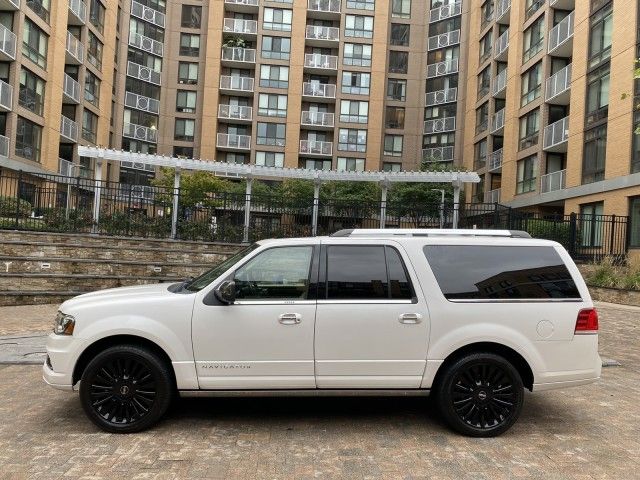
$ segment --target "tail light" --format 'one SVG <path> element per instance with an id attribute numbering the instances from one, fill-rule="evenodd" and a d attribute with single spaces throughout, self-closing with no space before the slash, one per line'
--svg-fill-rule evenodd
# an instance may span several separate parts
<path id="1" fill-rule="evenodd" d="M 577 317 L 575 329 L 575 334 L 590 334 L 597 333 L 599 327 L 598 318 L 598 314 L 595 308 L 581 309 Z"/>

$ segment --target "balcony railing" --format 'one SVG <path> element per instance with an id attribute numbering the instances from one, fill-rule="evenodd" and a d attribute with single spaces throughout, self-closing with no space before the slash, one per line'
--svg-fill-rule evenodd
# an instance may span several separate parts
<path id="1" fill-rule="evenodd" d="M 504 108 L 492 114 L 491 121 L 491 133 L 493 134 L 498 132 L 504 128 L 505 120 L 505 110 Z"/>
<path id="2" fill-rule="evenodd" d="M 303 82 L 303 91 L 302 95 L 310 97 L 327 98 L 332 99 L 336 97 L 336 85 L 332 84 L 326 84 L 314 82 Z"/>
<path id="3" fill-rule="evenodd" d="M 145 66 L 138 64 L 134 62 L 128 61 L 127 64 L 127 75 L 131 77 L 151 83 L 157 85 L 161 85 L 161 72 L 157 71 Z"/>
<path id="4" fill-rule="evenodd" d="M 568 15 L 554 27 L 553 27 L 549 33 L 548 50 L 548 54 L 559 53 L 555 51 L 566 42 L 573 37 L 574 31 L 574 23 L 575 11 L 573 11 Z M 569 56 L 572 52 L 568 52 Z"/>
<path id="5" fill-rule="evenodd" d="M 550 149 L 554 149 L 568 141 L 569 133 L 569 117 L 566 117 L 545 127 L 544 133 L 543 146 L 544 150 Z"/>
<path id="6" fill-rule="evenodd" d="M 129 44 L 146 52 L 158 56 L 163 56 L 164 47 L 163 43 L 135 32 L 130 32 L 129 40 Z"/>
<path id="7" fill-rule="evenodd" d="M 20 6 L 21 4 L 20 0 L 4 0 L 0 1 L 0 9 L 5 10 L 20 10 Z"/>
<path id="8" fill-rule="evenodd" d="M 15 60 L 16 56 L 16 35 L 4 25 L 0 24 L 0 57 L 6 59 Z"/>
<path id="9" fill-rule="evenodd" d="M 444 146 L 442 147 L 438 147 L 426 148 L 422 150 L 423 161 L 428 162 L 438 162 L 453 161 L 454 157 L 454 146 Z"/>
<path id="10" fill-rule="evenodd" d="M 85 3 L 81 0 L 68 0 L 68 6 L 69 10 L 79 23 L 84 24 L 86 23 L 87 11 L 87 7 Z"/>
<path id="11" fill-rule="evenodd" d="M 331 156 L 333 152 L 333 143 L 325 141 L 300 140 L 300 144 L 299 153 L 301 154 L 312 155 Z"/>
<path id="12" fill-rule="evenodd" d="M 8 157 L 9 155 L 9 138 L 3 135 L 0 135 L 0 157 Z"/>
<path id="13" fill-rule="evenodd" d="M 69 32 L 67 32 L 66 46 L 66 50 L 73 59 L 75 59 L 78 63 L 83 64 L 84 62 L 85 52 L 84 45 L 74 36 Z"/>
<path id="14" fill-rule="evenodd" d="M 233 5 L 249 7 L 256 7 L 256 9 L 259 5 L 259 0 L 225 0 L 224 3 L 228 5 Z"/>
<path id="15" fill-rule="evenodd" d="M 456 117 L 445 117 L 436 119 L 428 120 L 424 122 L 424 134 L 428 134 L 448 132 L 455 131 L 456 125 Z"/>
<path id="16" fill-rule="evenodd" d="M 251 35 L 257 35 L 257 21 L 253 20 L 249 20 L 230 18 L 225 18 L 224 20 L 223 31 L 226 33 L 244 34 Z"/>
<path id="17" fill-rule="evenodd" d="M 305 61 L 304 66 L 308 68 L 324 69 L 331 70 L 337 70 L 338 62 L 338 58 L 337 56 L 317 54 L 305 54 Z"/>
<path id="18" fill-rule="evenodd" d="M 235 120 L 240 121 L 252 121 L 252 107 L 248 106 L 221 104 L 220 103 L 218 113 L 218 118 Z"/>
<path id="19" fill-rule="evenodd" d="M 485 203 L 498 203 L 500 202 L 501 190 L 500 188 L 492 190 L 486 192 L 485 197 Z"/>
<path id="20" fill-rule="evenodd" d="M 165 14 L 152 8 L 142 4 L 134 0 L 132 0 L 131 5 L 131 15 L 162 28 L 165 28 L 166 19 Z"/>
<path id="21" fill-rule="evenodd" d="M 313 111 L 302 111 L 301 118 L 301 124 L 305 125 L 321 127 L 334 127 L 334 113 Z"/>
<path id="22" fill-rule="evenodd" d="M 217 133 L 217 148 L 223 148 L 242 149 L 246 150 L 250 149 L 251 145 L 251 135 L 241 135 L 231 134 Z"/>
<path id="23" fill-rule="evenodd" d="M 222 61 L 229 61 L 247 63 L 255 63 L 256 55 L 256 49 L 251 49 L 239 47 L 222 47 Z"/>
<path id="24" fill-rule="evenodd" d="M 494 48 L 494 58 L 499 60 L 505 58 L 509 45 L 509 28 L 503 32 L 503 34 L 499 36 L 495 43 Z"/>
<path id="25" fill-rule="evenodd" d="M 11 111 L 13 107 L 13 86 L 1 80 L 0 81 L 0 110 L 7 111 Z"/>
<path id="26" fill-rule="evenodd" d="M 311 40 L 339 41 L 340 36 L 340 32 L 339 28 L 335 27 L 331 27 L 312 25 L 308 25 L 306 28 L 306 40 Z"/>
<path id="27" fill-rule="evenodd" d="M 229 76 L 220 76 L 220 89 L 226 90 L 230 90 L 242 92 L 254 92 L 254 78 L 250 77 L 243 77 L 235 75 Z"/>
<path id="28" fill-rule="evenodd" d="M 427 65 L 427 78 L 433 78 L 446 75 L 457 73 L 459 68 L 459 62 L 458 58 L 451 59 L 436 63 Z"/>
<path id="29" fill-rule="evenodd" d="M 80 103 L 80 84 L 74 79 L 65 73 L 63 83 L 63 92 L 66 97 L 73 102 L 77 104 Z"/>
<path id="30" fill-rule="evenodd" d="M 125 106 L 139 110 L 155 114 L 159 114 L 159 106 L 160 102 L 158 100 L 145 96 L 126 91 L 125 94 Z"/>
<path id="31" fill-rule="evenodd" d="M 503 148 L 495 151 L 489 154 L 488 159 L 488 170 L 491 171 L 497 170 L 501 168 L 503 159 Z"/>
<path id="32" fill-rule="evenodd" d="M 455 102 L 457 101 L 457 88 L 450 88 L 431 92 L 427 92 L 425 95 L 425 103 L 427 107 L 432 106 Z"/>
<path id="33" fill-rule="evenodd" d="M 157 129 L 135 124 L 129 123 L 124 123 L 123 128 L 123 136 L 129 138 L 152 143 L 157 143 Z"/>
<path id="34" fill-rule="evenodd" d="M 511 5 L 511 0 L 498 0 L 495 7 L 495 18 L 498 23 L 509 23 L 509 16 Z"/>
<path id="35" fill-rule="evenodd" d="M 572 78 L 572 64 L 570 64 L 547 79 L 546 83 L 545 100 L 550 101 L 562 94 L 570 90 Z"/>
<path id="36" fill-rule="evenodd" d="M 492 88 L 492 95 L 497 96 L 506 89 L 507 79 L 507 67 L 495 77 L 494 82 Z"/>
<path id="37" fill-rule="evenodd" d="M 461 15 L 462 11 L 462 1 L 454 3 L 431 9 L 430 12 L 430 23 L 434 23 L 443 20 L 456 16 Z"/>
<path id="38" fill-rule="evenodd" d="M 74 121 L 63 115 L 61 115 L 60 133 L 62 137 L 66 138 L 72 142 L 77 142 L 78 136 L 78 124 Z"/>
<path id="39" fill-rule="evenodd" d="M 308 4 L 307 8 L 309 11 L 323 13 L 340 14 L 341 10 L 341 4 L 340 0 L 308 0 Z"/>
<path id="40" fill-rule="evenodd" d="M 566 185 L 566 169 L 564 169 L 541 176 L 541 193 L 546 193 L 550 192 L 564 189 Z"/>
<path id="41" fill-rule="evenodd" d="M 428 50 L 430 51 L 448 47 L 460 43 L 460 30 L 453 31 L 430 37 L 429 36 L 428 43 Z"/>

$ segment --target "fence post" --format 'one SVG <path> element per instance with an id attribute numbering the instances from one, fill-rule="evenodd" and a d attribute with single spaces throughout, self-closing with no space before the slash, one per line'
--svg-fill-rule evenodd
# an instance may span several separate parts
<path id="1" fill-rule="evenodd" d="M 461 183 L 459 180 L 455 180 L 452 182 L 453 186 L 453 200 L 454 204 L 453 206 L 453 210 L 452 229 L 458 229 L 459 215 L 460 197 Z"/>
<path id="2" fill-rule="evenodd" d="M 179 198 L 181 178 L 181 172 L 179 167 L 175 167 L 174 181 L 172 209 L 171 228 L 171 238 L 176 240 L 177 234 L 178 213 L 179 203 Z"/>
<path id="3" fill-rule="evenodd" d="M 16 197 L 16 210 L 15 225 L 16 229 L 19 229 L 20 206 L 20 187 L 21 187 L 23 171 L 19 169 L 18 176 L 17 184 Z"/>
<path id="4" fill-rule="evenodd" d="M 380 216 L 380 228 L 383 229 L 386 227 L 386 220 L 387 200 L 387 196 L 389 183 L 387 179 L 381 183 L 381 193 Z"/>
<path id="5" fill-rule="evenodd" d="M 98 223 L 99 224 L 101 197 L 102 166 L 102 160 L 96 157 L 95 161 L 94 190 L 93 220 L 94 225 L 93 229 L 93 233 L 99 233 Z"/>
<path id="6" fill-rule="evenodd" d="M 615 234 L 616 220 L 616 215 L 612 213 L 610 220 L 611 229 L 610 236 L 610 255 L 613 255 L 614 251 Z"/>
<path id="7" fill-rule="evenodd" d="M 321 183 L 320 179 L 314 179 L 314 196 L 313 200 L 312 221 L 312 236 L 316 236 L 317 234 L 318 219 L 319 213 L 319 198 Z"/>
<path id="8" fill-rule="evenodd" d="M 249 243 L 250 214 L 251 203 L 251 199 L 252 183 L 253 179 L 249 176 L 246 176 L 245 207 L 243 239 L 243 243 Z"/>
<path id="9" fill-rule="evenodd" d="M 570 225 L 569 240 L 569 253 L 574 259 L 575 257 L 577 244 L 577 216 L 573 211 L 570 215 L 570 220 L 569 227 Z"/>

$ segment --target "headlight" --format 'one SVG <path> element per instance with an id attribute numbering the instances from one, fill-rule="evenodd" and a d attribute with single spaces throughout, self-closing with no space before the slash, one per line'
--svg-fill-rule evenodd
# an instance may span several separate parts
<path id="1" fill-rule="evenodd" d="M 75 319 L 72 315 L 67 315 L 61 312 L 58 312 L 55 321 L 53 330 L 55 334 L 62 335 L 72 335 L 74 330 L 75 324 Z"/>

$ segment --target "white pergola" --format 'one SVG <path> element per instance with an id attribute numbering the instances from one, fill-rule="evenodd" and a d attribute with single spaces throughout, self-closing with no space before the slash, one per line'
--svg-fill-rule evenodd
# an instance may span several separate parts
<path id="1" fill-rule="evenodd" d="M 87 146 L 78 146 L 78 155 L 95 159 L 95 183 L 94 220 L 99 220 L 100 192 L 102 176 L 102 164 L 104 160 L 171 168 L 175 169 L 172 217 L 172 238 L 176 236 L 181 170 L 206 171 L 218 176 L 244 179 L 246 183 L 245 218 L 244 227 L 244 242 L 248 241 L 250 216 L 252 181 L 256 179 L 274 180 L 297 179 L 310 180 L 314 182 L 314 196 L 312 220 L 312 234 L 316 235 L 317 229 L 320 185 L 324 181 L 345 181 L 374 182 L 379 184 L 382 192 L 380 218 L 380 227 L 384 228 L 386 213 L 386 199 L 390 183 L 452 183 L 454 198 L 453 229 L 458 227 L 458 212 L 462 183 L 480 183 L 479 174 L 472 172 L 442 171 L 401 171 L 403 172 L 314 170 L 295 168 L 284 168 L 230 163 L 214 161 L 138 153 Z"/>

